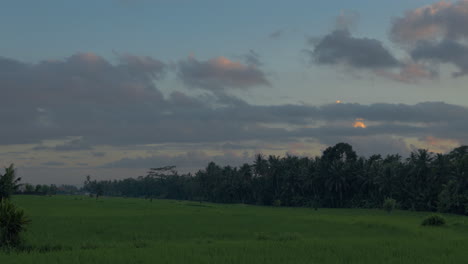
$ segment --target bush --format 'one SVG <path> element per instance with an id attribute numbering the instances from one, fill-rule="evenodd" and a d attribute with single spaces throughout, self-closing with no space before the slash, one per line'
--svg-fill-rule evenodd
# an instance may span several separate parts
<path id="1" fill-rule="evenodd" d="M 395 209 L 396 205 L 396 200 L 391 198 L 387 198 L 387 200 L 386 198 L 383 204 L 383 209 L 389 213 L 390 213 Z"/>
<path id="2" fill-rule="evenodd" d="M 434 214 L 427 217 L 422 221 L 421 225 L 426 226 L 441 226 L 446 224 L 446 220 L 445 219 L 443 216 Z"/>
<path id="3" fill-rule="evenodd" d="M 278 199 L 273 202 L 273 206 L 278 207 L 280 207 L 282 203 L 281 200 Z"/>
<path id="4" fill-rule="evenodd" d="M 24 211 L 18 208 L 12 203 L 8 200 L 5 199 L 0 202 L 0 247 L 16 247 L 20 245 L 21 241 L 20 235 L 23 230 L 24 232 L 26 225 L 30 223 L 30 220 L 24 215 Z"/>

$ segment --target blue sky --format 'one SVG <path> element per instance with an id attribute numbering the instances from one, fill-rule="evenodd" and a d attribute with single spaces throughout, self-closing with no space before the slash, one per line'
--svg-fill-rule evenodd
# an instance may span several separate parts
<path id="1" fill-rule="evenodd" d="M 385 37 L 391 19 L 404 11 L 429 1 L 326 1 L 229 1 L 151 0 L 55 1 L 51 0 L 45 1 L 16 0 L 3 2 L 0 12 L 0 29 L 4 36 L 0 48 L 10 56 L 29 61 L 36 61 L 51 57 L 63 57 L 78 51 L 91 51 L 107 57 L 112 56 L 112 50 L 137 53 L 169 59 L 180 58 L 192 52 L 200 56 L 216 56 L 220 54 L 244 52 L 249 49 L 262 49 L 268 41 L 268 35 L 277 30 L 283 30 L 291 36 L 281 42 L 283 49 L 297 46 L 299 41 L 306 36 L 323 34 L 333 26 L 334 19 L 343 10 L 352 10 L 360 13 L 359 32 L 368 34 L 374 37 Z"/>
<path id="2" fill-rule="evenodd" d="M 175 164 L 183 171 L 195 171 L 211 160 L 224 164 L 238 165 L 251 160 L 256 153 L 275 154 L 318 155 L 326 146 L 345 141 L 352 144 L 360 155 L 398 153 L 405 155 L 417 148 L 426 148 L 435 152 L 444 152 L 468 142 L 467 110 L 468 40 L 468 0 L 439 2 L 418 0 L 377 1 L 312 1 L 128 0 L 36 1 L 16 0 L 2 2 L 0 13 L 0 90 L 7 100 L 0 107 L 0 120 L 12 124 L 0 132 L 0 160 L 5 166 L 12 162 L 18 165 L 23 178 L 34 183 L 79 183 L 87 173 L 102 178 L 138 176 L 149 167 Z M 366 127 L 354 126 L 362 121 Z"/>

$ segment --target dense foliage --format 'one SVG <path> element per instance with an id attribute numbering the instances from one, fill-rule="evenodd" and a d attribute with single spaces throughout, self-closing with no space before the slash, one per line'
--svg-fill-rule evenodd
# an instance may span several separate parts
<path id="1" fill-rule="evenodd" d="M 25 230 L 26 226 L 30 221 L 25 215 L 23 211 L 15 206 L 10 200 L 11 195 L 16 191 L 17 191 L 20 186 L 19 181 L 22 179 L 16 177 L 16 172 L 12 163 L 9 167 L 5 168 L 5 172 L 2 176 L 0 173 L 0 247 L 7 248 L 19 246 L 21 241 L 20 233 Z"/>
<path id="2" fill-rule="evenodd" d="M 5 199 L 9 199 L 12 194 L 18 189 L 20 185 L 19 182 L 21 179 L 16 177 L 15 169 L 13 164 L 12 163 L 9 167 L 5 168 L 5 172 L 4 175 L 0 174 L 0 202 Z"/>
<path id="3" fill-rule="evenodd" d="M 386 198 L 383 204 L 383 209 L 389 213 L 391 213 L 396 207 L 396 200 L 391 198 L 387 198 L 387 200 Z"/>
<path id="4" fill-rule="evenodd" d="M 427 217 L 422 221 L 421 225 L 426 226 L 441 226 L 446 224 L 446 221 L 444 217 L 440 215 L 435 214 Z"/>
<path id="5" fill-rule="evenodd" d="M 29 184 L 25 184 L 21 185 L 15 193 L 17 194 L 28 195 L 55 195 L 59 194 L 66 195 L 71 195 L 80 194 L 81 192 L 78 187 L 77 187 L 73 185 L 62 185 L 58 186 L 54 184 L 48 185 L 43 185 L 39 184 L 35 185 Z"/>
<path id="6" fill-rule="evenodd" d="M 26 226 L 30 223 L 30 220 L 25 216 L 24 211 L 16 207 L 10 200 L 5 199 L 0 202 L 0 247 L 14 247 L 18 246 L 21 242 L 21 238 L 20 236 L 21 232 L 25 230 Z"/>
<path id="7" fill-rule="evenodd" d="M 147 176 L 120 180 L 99 181 L 87 179 L 84 188 L 88 192 L 100 195 L 195 200 L 223 203 L 241 203 L 265 205 L 327 207 L 334 208 L 382 208 L 385 199 L 390 198 L 395 200 L 399 208 L 422 211 L 437 211 L 461 214 L 468 214 L 468 146 L 459 147 L 447 154 L 434 154 L 426 150 L 417 150 L 405 159 L 398 155 L 389 155 L 385 157 L 374 155 L 368 158 L 359 157 L 348 143 L 341 143 L 326 149 L 321 157 L 314 158 L 290 156 L 283 157 L 258 155 L 252 164 L 245 164 L 239 167 L 221 167 L 212 162 L 204 169 L 193 175 L 179 175 L 172 167 L 153 169 Z"/>

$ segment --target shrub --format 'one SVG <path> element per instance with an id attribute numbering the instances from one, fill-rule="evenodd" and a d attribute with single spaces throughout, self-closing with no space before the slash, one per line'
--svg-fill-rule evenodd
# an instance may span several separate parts
<path id="1" fill-rule="evenodd" d="M 396 200 L 391 198 L 387 198 L 387 200 L 386 198 L 383 204 L 383 209 L 389 213 L 390 213 L 395 209 L 396 205 Z"/>
<path id="2" fill-rule="evenodd" d="M 280 207 L 282 203 L 281 200 L 278 199 L 273 202 L 273 206 L 278 207 Z"/>
<path id="3" fill-rule="evenodd" d="M 427 217 L 422 221 L 421 225 L 426 226 L 441 226 L 446 224 L 446 221 L 444 217 L 440 215 L 434 214 Z"/>
<path id="4" fill-rule="evenodd" d="M 30 223 L 30 220 L 24 215 L 24 211 L 18 208 L 12 203 L 8 200 L 3 199 L 0 203 L 0 247 L 16 247 L 20 245 L 21 241 L 20 235 L 23 230 L 24 232 L 26 225 Z"/>

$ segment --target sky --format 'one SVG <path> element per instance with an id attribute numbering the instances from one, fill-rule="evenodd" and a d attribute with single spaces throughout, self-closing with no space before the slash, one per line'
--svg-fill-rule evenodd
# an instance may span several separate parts
<path id="1" fill-rule="evenodd" d="M 0 166 L 15 164 L 24 183 L 81 184 L 87 174 L 99 179 L 134 177 L 146 174 L 148 168 L 175 164 L 180 172 L 194 172 L 210 162 L 235 166 L 252 161 L 255 154 L 318 156 L 328 146 L 344 141 L 351 144 L 360 156 L 395 154 L 405 156 L 419 147 L 442 154 L 468 142 L 468 26 L 468 0 L 448 1 L 400 0 L 307 1 L 251 0 L 224 1 L 216 0 L 44 0 L 4 0 L 0 12 L 0 95 Z"/>

